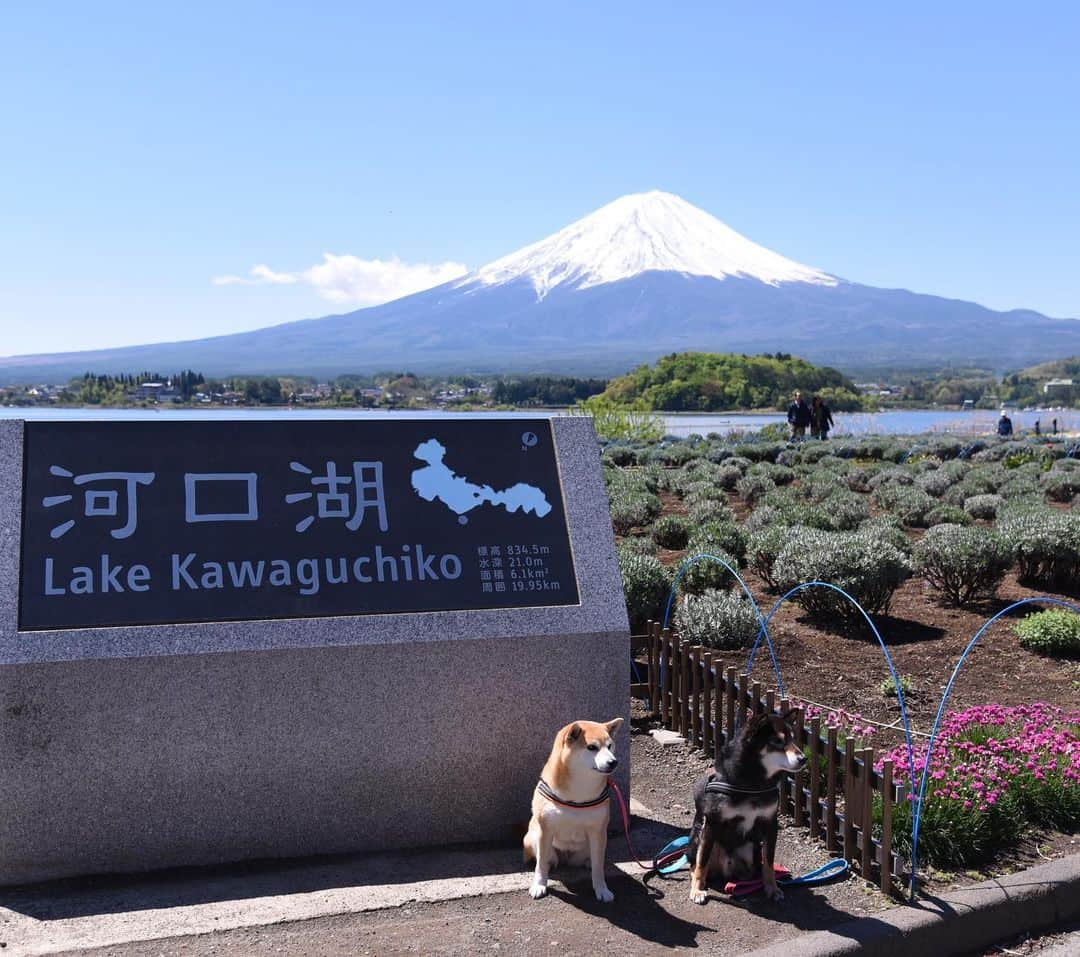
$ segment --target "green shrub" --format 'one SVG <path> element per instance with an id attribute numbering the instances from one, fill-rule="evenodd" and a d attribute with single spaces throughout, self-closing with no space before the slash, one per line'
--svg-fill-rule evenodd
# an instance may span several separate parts
<path id="1" fill-rule="evenodd" d="M 611 445 L 603 452 L 602 457 L 603 464 L 612 466 L 625 467 L 633 466 L 637 464 L 637 452 L 631 447 L 623 445 Z"/>
<path id="2" fill-rule="evenodd" d="M 752 467 L 749 473 L 751 475 L 763 475 L 771 479 L 777 486 L 781 486 L 789 484 L 795 480 L 795 471 L 787 466 L 765 462 L 756 464 Z"/>
<path id="3" fill-rule="evenodd" d="M 838 490 L 829 498 L 814 506 L 815 514 L 813 519 L 806 523 L 836 531 L 850 531 L 856 529 L 870 517 L 869 508 L 865 500 L 856 494 L 843 490 Z"/>
<path id="4" fill-rule="evenodd" d="M 787 445 L 786 441 L 757 441 L 740 443 L 738 449 L 741 455 L 753 462 L 775 462 L 778 455 L 786 449 Z"/>
<path id="5" fill-rule="evenodd" d="M 999 513 L 998 528 L 1014 547 L 1021 583 L 1054 591 L 1074 592 L 1080 585 L 1080 513 L 1052 511 L 1046 508 L 1015 507 Z"/>
<path id="6" fill-rule="evenodd" d="M 869 487 L 876 491 L 882 487 L 892 485 L 909 486 L 914 484 L 914 476 L 910 471 L 901 467 L 895 467 L 884 469 L 875 473 L 869 480 Z"/>
<path id="7" fill-rule="evenodd" d="M 891 675 L 879 684 L 879 689 L 882 695 L 886 697 L 898 698 L 897 684 Z M 906 697 L 911 693 L 912 687 L 912 682 L 907 676 L 899 675 L 899 686 L 900 690 Z"/>
<path id="8" fill-rule="evenodd" d="M 801 444 L 798 448 L 796 454 L 796 461 L 803 464 L 808 464 L 812 465 L 821 462 L 821 460 L 832 454 L 832 450 L 827 443 L 821 443 L 807 442 Z"/>
<path id="9" fill-rule="evenodd" d="M 1012 562 L 1012 550 L 1005 538 L 997 532 L 979 527 L 966 527 L 945 524 L 930 528 L 915 547 L 915 560 L 924 580 L 948 602 L 957 605 L 965 605 L 977 600 L 992 597 Z"/>
<path id="10" fill-rule="evenodd" d="M 906 556 L 911 556 L 914 545 L 897 518 L 888 513 L 865 520 L 857 529 L 864 534 L 874 537 L 894 548 Z"/>
<path id="11" fill-rule="evenodd" d="M 939 498 L 947 492 L 949 488 L 956 484 L 957 479 L 949 473 L 941 469 L 937 469 L 920 475 L 916 480 L 915 485 L 933 497 Z"/>
<path id="12" fill-rule="evenodd" d="M 997 515 L 998 510 L 1004 501 L 1001 495 L 994 494 L 985 494 L 968 497 L 963 503 L 963 510 L 974 519 L 993 520 Z"/>
<path id="13" fill-rule="evenodd" d="M 750 601 L 743 595 L 719 591 L 708 590 L 699 596 L 689 596 L 680 603 L 675 615 L 675 624 L 681 639 L 716 649 L 737 649 L 746 647 L 753 643 L 759 632 L 761 621 Z"/>
<path id="14" fill-rule="evenodd" d="M 647 461 L 670 468 L 676 468 L 684 465 L 689 461 L 697 456 L 693 445 L 680 441 L 671 441 L 665 440 L 654 446 L 647 454 Z"/>
<path id="15" fill-rule="evenodd" d="M 777 587 L 785 591 L 799 584 L 816 580 L 837 586 L 850 594 L 870 614 L 887 613 L 893 593 L 912 573 L 912 568 L 904 554 L 875 535 L 864 532 L 828 532 L 810 529 L 792 529 L 790 538 L 779 554 L 773 566 L 773 574 Z M 794 599 L 809 612 L 848 620 L 861 617 L 857 608 L 832 589 L 816 587 L 799 591 Z"/>
<path id="16" fill-rule="evenodd" d="M 1007 477 L 997 485 L 997 493 L 1005 500 L 1028 496 L 1042 496 L 1043 488 L 1037 476 L 1029 472 L 1019 470 Z"/>
<path id="17" fill-rule="evenodd" d="M 709 590 L 726 590 L 737 584 L 736 578 L 724 565 L 710 559 L 704 559 L 693 564 L 687 569 L 681 581 L 681 589 L 685 594 L 700 595 Z M 715 544 L 705 541 L 695 543 L 687 551 L 686 560 L 705 555 L 714 556 L 723 560 L 734 569 L 738 569 L 738 562 L 735 556 L 725 552 Z"/>
<path id="18" fill-rule="evenodd" d="M 647 525 L 661 513 L 661 503 L 658 497 L 648 492 L 635 491 L 623 488 L 611 490 L 609 506 L 613 526 L 617 534 L 625 534 L 635 527 Z"/>
<path id="19" fill-rule="evenodd" d="M 691 461 L 674 473 L 672 484 L 673 490 L 681 495 L 686 493 L 693 484 L 698 483 L 709 486 L 715 486 L 717 476 L 724 468 L 714 464 L 707 460 L 698 458 Z"/>
<path id="20" fill-rule="evenodd" d="M 676 488 L 688 508 L 697 503 L 704 501 L 725 501 L 726 497 L 722 488 L 716 482 L 700 480 L 696 480 L 683 484 L 681 488 Z"/>
<path id="21" fill-rule="evenodd" d="M 745 558 L 747 545 L 748 533 L 733 520 L 706 521 L 691 531 L 688 547 L 692 552 L 704 552 L 715 551 L 732 556 L 740 562 Z"/>
<path id="22" fill-rule="evenodd" d="M 928 528 L 944 524 L 963 525 L 972 525 L 972 519 L 964 510 L 955 506 L 942 503 L 934 507 L 926 514 L 925 523 Z"/>
<path id="23" fill-rule="evenodd" d="M 768 492 L 776 488 L 776 484 L 772 479 L 765 475 L 749 473 L 739 480 L 736 486 L 737 492 L 743 500 L 752 504 L 756 502 Z"/>
<path id="24" fill-rule="evenodd" d="M 926 439 L 924 445 L 927 454 L 932 455 L 944 462 L 948 460 L 955 460 L 962 450 L 964 446 L 960 439 L 950 435 L 939 435 Z M 965 464 L 961 462 L 955 464 Z"/>
<path id="25" fill-rule="evenodd" d="M 701 526 L 712 523 L 731 523 L 735 521 L 734 514 L 725 502 L 717 500 L 692 500 L 688 503 L 688 513 L 691 523 L 695 526 Z"/>
<path id="26" fill-rule="evenodd" d="M 651 532 L 652 539 L 659 545 L 668 549 L 681 549 L 686 547 L 693 526 L 687 518 L 676 515 L 667 515 L 660 518 L 653 524 Z"/>
<path id="27" fill-rule="evenodd" d="M 1080 615 L 1065 609 L 1049 609 L 1028 615 L 1014 627 L 1019 638 L 1021 646 L 1041 654 L 1075 658 L 1080 658 Z"/>
<path id="28" fill-rule="evenodd" d="M 845 472 L 842 478 L 843 482 L 850 491 L 858 493 L 865 493 L 870 491 L 869 481 L 873 477 L 874 473 L 871 469 L 855 467 Z"/>
<path id="29" fill-rule="evenodd" d="M 777 558 L 796 530 L 790 526 L 775 524 L 765 524 L 750 535 L 747 546 L 747 563 L 766 583 L 771 589 L 776 587 L 773 570 Z"/>
<path id="30" fill-rule="evenodd" d="M 658 550 L 656 542 L 650 537 L 633 535 L 624 537 L 618 542 L 616 548 L 618 553 L 624 551 L 629 554 L 656 555 Z"/>
<path id="31" fill-rule="evenodd" d="M 930 513 L 937 505 L 937 501 L 921 489 L 897 484 L 885 484 L 878 486 L 874 493 L 874 499 L 882 507 L 899 517 L 903 524 L 910 527 L 925 527 L 929 524 L 928 517 Z"/>
<path id="32" fill-rule="evenodd" d="M 1069 502 L 1080 490 L 1080 473 L 1054 470 L 1043 474 L 1041 484 L 1046 496 L 1055 502 Z"/>
<path id="33" fill-rule="evenodd" d="M 667 570 L 655 557 L 619 550 L 618 556 L 628 614 L 632 629 L 641 628 L 648 619 L 660 619 L 671 588 Z"/>

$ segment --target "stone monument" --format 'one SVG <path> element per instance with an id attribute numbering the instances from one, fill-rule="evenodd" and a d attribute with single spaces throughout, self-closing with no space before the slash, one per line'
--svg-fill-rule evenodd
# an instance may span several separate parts
<path id="1" fill-rule="evenodd" d="M 527 816 L 531 791 L 557 728 L 574 718 L 628 717 L 628 627 L 595 437 L 588 418 L 447 417 L 329 420 L 155 419 L 0 422 L 0 883 L 244 860 L 510 839 Z M 628 781 L 628 742 L 622 735 L 620 775 Z"/>

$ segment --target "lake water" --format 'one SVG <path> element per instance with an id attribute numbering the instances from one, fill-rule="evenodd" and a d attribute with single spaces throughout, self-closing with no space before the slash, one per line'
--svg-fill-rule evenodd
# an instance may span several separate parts
<path id="1" fill-rule="evenodd" d="M 58 421 L 87 419 L 102 420 L 143 420 L 154 417 L 162 420 L 207 419 L 381 419 L 435 417 L 473 418 L 493 415 L 525 418 L 565 413 L 540 411 L 480 412 L 353 410 L 230 407 L 226 408 L 138 409 L 19 407 L 0 407 L 0 417 Z M 833 437 L 849 434 L 917 434 L 927 432 L 947 432 L 970 435 L 995 432 L 998 414 L 992 411 L 917 410 L 870 413 L 835 413 Z M 704 414 L 681 413 L 664 415 L 668 433 L 680 436 L 755 430 L 772 423 L 783 423 L 787 419 L 783 413 L 726 413 Z M 1031 430 L 1038 419 L 1044 432 L 1049 432 L 1053 418 L 1057 418 L 1059 431 L 1080 432 L 1080 410 L 1010 412 L 1016 432 Z"/>

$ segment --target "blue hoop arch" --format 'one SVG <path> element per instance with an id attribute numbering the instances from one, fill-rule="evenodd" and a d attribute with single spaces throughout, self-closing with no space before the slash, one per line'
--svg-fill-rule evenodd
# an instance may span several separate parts
<path id="1" fill-rule="evenodd" d="M 893 662 L 882 637 L 873 620 L 857 600 L 843 589 L 830 583 L 819 581 L 811 581 L 795 586 L 778 599 L 764 620 L 762 630 L 766 632 L 767 626 L 781 606 L 796 593 L 812 587 L 823 587 L 837 592 L 855 606 L 871 629 L 884 656 L 897 693 L 898 702 L 900 707 L 907 748 L 910 780 L 914 782 L 914 762 L 912 741 L 909 720 L 901 686 Z M 754 658 L 760 643 L 760 639 L 752 646 L 746 669 L 749 674 L 753 666 Z"/>
<path id="2" fill-rule="evenodd" d="M 784 687 L 781 672 L 771 639 L 767 630 L 767 622 L 747 585 L 734 567 L 723 558 L 710 554 L 700 554 L 687 559 L 681 564 L 671 588 L 665 610 L 662 626 L 665 630 L 669 624 L 672 605 L 680 582 L 689 568 L 702 561 L 713 561 L 720 564 L 732 574 L 739 583 L 762 623 L 754 647 L 756 649 L 762 638 L 766 639 L 777 681 L 779 694 L 784 695 Z"/>
<path id="3" fill-rule="evenodd" d="M 1072 602 L 1047 596 L 1032 596 L 1012 603 L 985 621 L 966 646 L 955 666 L 943 694 L 935 719 L 927 746 L 923 772 L 920 778 L 918 795 L 914 802 L 912 829 L 912 850 L 910 892 L 910 901 L 915 901 L 918 861 L 918 842 L 924 796 L 932 759 L 934 746 L 944 712 L 958 674 L 968 655 L 973 649 L 987 629 L 999 619 L 1015 609 L 1030 604 L 1050 604 L 1064 607 L 1080 614 L 1080 606 Z M 914 784 L 914 772 L 909 780 Z"/>

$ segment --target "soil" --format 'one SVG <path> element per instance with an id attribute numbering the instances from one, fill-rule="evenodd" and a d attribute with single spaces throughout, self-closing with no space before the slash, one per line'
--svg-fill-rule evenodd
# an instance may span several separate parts
<path id="1" fill-rule="evenodd" d="M 957 608 L 942 604 L 919 577 L 910 578 L 894 594 L 888 615 L 872 616 L 900 677 L 911 681 L 911 691 L 903 694 L 913 732 L 929 733 L 945 687 L 966 645 L 990 617 L 1020 599 L 1039 596 L 1054 597 L 1080 604 L 1076 597 L 1034 590 L 1020 584 L 1012 570 L 999 588 L 995 599 L 975 607 Z M 900 721 L 898 699 L 883 695 L 880 684 L 889 677 L 888 667 L 871 630 L 861 618 L 848 627 L 809 616 L 792 600 L 779 609 L 769 628 L 787 695 L 849 711 L 888 725 Z M 980 704 L 1022 705 L 1042 700 L 1065 708 L 1080 708 L 1080 662 L 1042 656 L 1022 648 L 1012 628 L 1021 617 L 1044 606 L 1030 605 L 1016 610 L 990 626 L 967 658 L 951 693 L 948 711 Z M 748 568 L 740 572 L 765 615 L 779 596 Z M 778 687 L 767 649 L 762 645 L 754 662 L 753 677 L 772 689 Z M 685 509 L 677 497 L 663 492 L 661 499 L 665 514 L 685 514 Z M 900 743 L 900 734 L 879 730 L 874 742 L 878 749 Z M 661 549 L 657 555 L 665 565 L 678 566 L 687 552 Z M 732 495 L 728 502 L 742 523 L 752 510 Z M 725 655 L 725 665 L 746 666 L 747 651 Z M 921 532 L 909 531 L 913 541 Z"/>

